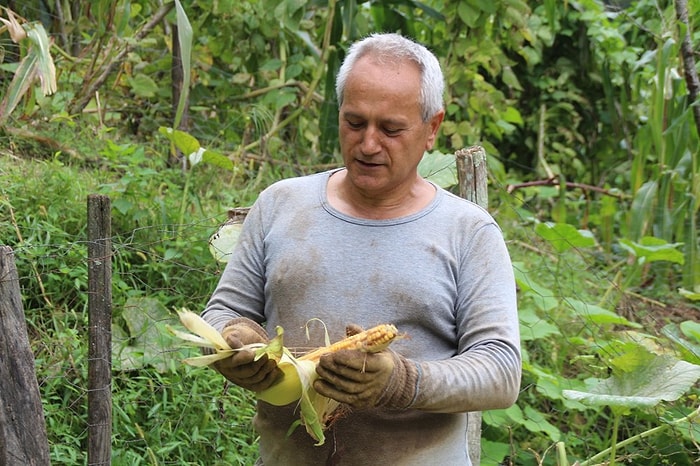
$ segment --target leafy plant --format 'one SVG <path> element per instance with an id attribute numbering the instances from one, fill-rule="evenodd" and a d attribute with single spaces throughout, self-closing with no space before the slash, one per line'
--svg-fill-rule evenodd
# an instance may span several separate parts
<path id="1" fill-rule="evenodd" d="M 620 417 L 631 413 L 633 409 L 645 409 L 652 408 L 663 401 L 675 401 L 691 388 L 700 377 L 700 365 L 696 365 L 665 355 L 656 355 L 639 345 L 612 360 L 613 374 L 609 379 L 589 381 L 587 391 L 567 390 L 563 391 L 564 396 L 591 406 L 609 406 L 613 413 L 613 422 L 610 448 L 581 463 L 581 466 L 589 466 L 595 464 L 608 454 L 610 466 L 616 464 L 617 450 L 636 441 L 659 433 L 673 426 L 691 422 L 700 415 L 700 407 L 682 418 L 670 421 L 665 424 L 643 432 L 618 443 L 618 433 Z"/>
<path id="2" fill-rule="evenodd" d="M 41 90 L 44 96 L 50 95 L 56 92 L 57 88 L 56 79 L 56 71 L 53 59 L 50 53 L 50 41 L 47 33 L 42 24 L 38 22 L 24 22 L 20 23 L 15 13 L 8 8 L 3 7 L 8 19 L 0 18 L 0 22 L 4 23 L 6 28 L 9 32 L 13 42 L 20 44 L 21 54 L 21 59 L 14 70 L 14 77 L 6 89 L 4 97 L 0 103 L 0 125 L 1 127 L 25 95 L 29 97 L 29 102 L 33 102 L 33 85 L 37 77 L 41 83 Z"/>

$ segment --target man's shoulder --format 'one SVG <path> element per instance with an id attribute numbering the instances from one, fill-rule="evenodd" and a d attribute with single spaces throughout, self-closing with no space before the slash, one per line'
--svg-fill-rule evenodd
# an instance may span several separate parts
<path id="1" fill-rule="evenodd" d="M 311 202 L 317 200 L 322 189 L 324 181 L 328 176 L 327 172 L 319 173 L 288 178 L 277 181 L 262 191 L 258 198 L 257 203 L 281 205 L 282 204 L 286 205 L 290 203 L 299 204 L 304 204 L 305 200 Z"/>
<path id="2" fill-rule="evenodd" d="M 275 182 L 263 191 L 270 191 L 275 192 L 292 190 L 314 186 L 317 186 L 323 182 L 324 176 L 328 178 L 328 172 L 321 172 L 312 174 L 282 179 Z"/>
<path id="3" fill-rule="evenodd" d="M 443 209 L 453 216 L 466 216 L 472 218 L 480 218 L 486 221 L 493 221 L 493 218 L 487 210 L 479 205 L 473 202 L 458 196 L 455 194 L 441 188 L 442 194 L 442 200 L 441 204 Z"/>

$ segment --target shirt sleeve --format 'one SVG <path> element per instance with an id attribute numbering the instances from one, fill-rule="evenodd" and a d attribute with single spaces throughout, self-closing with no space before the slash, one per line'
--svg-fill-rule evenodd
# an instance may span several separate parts
<path id="1" fill-rule="evenodd" d="M 244 222 L 240 238 L 227 264 L 216 288 L 202 313 L 203 319 L 220 331 L 229 320 L 238 317 L 246 317 L 262 325 L 265 321 L 264 308 L 264 282 L 265 278 L 264 261 L 263 223 L 262 210 L 258 202 L 253 205 Z"/>
<path id="2" fill-rule="evenodd" d="M 419 379 L 417 383 L 415 400 L 411 408 L 434 412 L 464 412 L 503 408 L 512 405 L 517 398 L 521 379 L 521 360 L 519 326 L 514 275 L 511 262 L 499 228 L 493 223 L 479 229 L 467 246 L 460 266 L 459 291 L 456 313 L 458 352 L 454 357 L 444 360 L 418 362 Z"/>

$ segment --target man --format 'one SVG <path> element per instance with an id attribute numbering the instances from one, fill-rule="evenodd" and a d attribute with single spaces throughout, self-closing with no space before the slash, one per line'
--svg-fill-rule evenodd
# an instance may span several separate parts
<path id="1" fill-rule="evenodd" d="M 324 322 L 333 341 L 341 339 L 348 323 L 368 328 L 380 323 L 393 323 L 406 337 L 377 354 L 346 350 L 322 357 L 317 370 L 320 378 L 314 385 L 316 392 L 350 406 L 350 411 L 330 426 L 324 445 L 317 447 L 302 427 L 287 436 L 288 429 L 299 416 L 295 403 L 280 408 L 259 401 L 254 425 L 260 436 L 261 465 L 470 465 L 466 446 L 467 412 L 508 407 L 518 398 L 521 366 L 514 275 L 500 229 L 485 210 L 431 184 L 416 173 L 424 152 L 432 148 L 443 117 L 443 76 L 436 57 L 424 47 L 396 34 L 375 34 L 353 45 L 338 73 L 336 88 L 340 106 L 339 127 L 344 169 L 278 182 L 262 193 L 246 219 L 241 238 L 202 317 L 223 332 L 233 347 L 265 340 L 277 325 L 284 327 L 286 347 L 323 346 L 323 330 L 311 331 L 312 341 L 307 340 L 305 326 L 311 318 Z M 272 385 L 280 373 L 273 360 L 254 360 L 251 351 L 242 351 L 215 366 L 226 378 L 243 387 L 258 391 Z"/>

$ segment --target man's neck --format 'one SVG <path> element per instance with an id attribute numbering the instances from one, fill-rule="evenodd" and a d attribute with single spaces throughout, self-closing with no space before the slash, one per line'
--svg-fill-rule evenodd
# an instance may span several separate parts
<path id="1" fill-rule="evenodd" d="M 434 186 L 418 176 L 413 184 L 390 192 L 380 194 L 363 192 L 355 187 L 347 177 L 347 170 L 342 170 L 335 173 L 330 177 L 327 187 L 327 196 L 329 204 L 339 211 L 351 217 L 379 220 L 398 218 L 407 216 L 418 212 L 430 204 L 436 193 Z"/>

